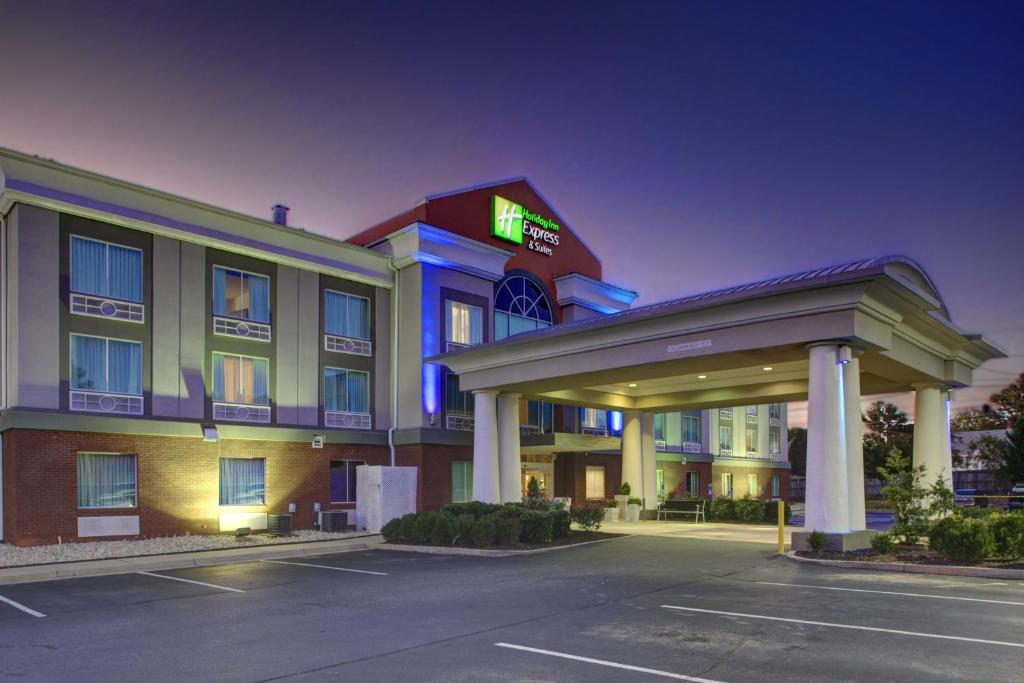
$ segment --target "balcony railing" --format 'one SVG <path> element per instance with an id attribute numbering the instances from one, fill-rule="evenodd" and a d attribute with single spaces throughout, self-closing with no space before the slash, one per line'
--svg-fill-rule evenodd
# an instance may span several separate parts
<path id="1" fill-rule="evenodd" d="M 71 410 L 128 415 L 142 415 L 144 411 L 144 400 L 142 396 L 79 390 L 70 390 L 69 395 L 69 406 Z"/>
<path id="2" fill-rule="evenodd" d="M 733 412 L 731 408 L 719 408 L 719 418 L 724 419 L 731 420 L 733 416 Z"/>
<path id="3" fill-rule="evenodd" d="M 475 419 L 473 415 L 464 413 L 447 412 L 446 417 L 446 429 L 450 430 L 467 431 L 474 431 Z"/>
<path id="4" fill-rule="evenodd" d="M 324 415 L 324 422 L 327 427 L 339 428 L 358 429 L 366 430 L 371 429 L 372 419 L 370 413 L 342 411 L 335 411 L 325 410 Z"/>
<path id="5" fill-rule="evenodd" d="M 271 326 L 267 324 L 217 316 L 213 317 L 213 331 L 215 335 L 238 337 L 263 342 L 271 342 Z"/>
<path id="6" fill-rule="evenodd" d="M 130 302 L 87 294 L 77 293 L 70 293 L 70 310 L 73 314 L 118 320 L 142 324 L 144 320 L 144 305 L 136 302 Z"/>
<path id="7" fill-rule="evenodd" d="M 581 426 L 580 430 L 580 434 L 594 436 L 609 436 L 609 431 L 607 427 L 589 426 Z"/>
<path id="8" fill-rule="evenodd" d="M 703 452 L 703 448 L 701 443 L 693 442 L 684 442 L 680 444 L 669 444 L 665 441 L 659 441 L 656 441 L 656 448 L 664 452 L 682 453 L 699 454 Z"/>
<path id="9" fill-rule="evenodd" d="M 213 402 L 213 414 L 214 420 L 260 423 L 271 423 L 271 411 L 270 406 Z"/>
<path id="10" fill-rule="evenodd" d="M 336 352 L 364 356 L 372 356 L 372 342 L 368 340 L 331 334 L 324 334 L 324 347 L 326 351 Z"/>
<path id="11" fill-rule="evenodd" d="M 445 352 L 450 352 L 470 348 L 471 345 L 450 341 L 445 341 Z"/>
<path id="12" fill-rule="evenodd" d="M 781 427 L 781 417 L 769 417 L 769 425 L 772 427 Z"/>
<path id="13" fill-rule="evenodd" d="M 758 424 L 758 415 L 754 414 L 749 414 L 749 412 L 746 416 L 746 423 L 751 424 Z"/>
<path id="14" fill-rule="evenodd" d="M 684 442 L 682 445 L 682 451 L 685 453 L 691 453 L 698 454 L 702 452 L 702 444 L 694 442 Z"/>

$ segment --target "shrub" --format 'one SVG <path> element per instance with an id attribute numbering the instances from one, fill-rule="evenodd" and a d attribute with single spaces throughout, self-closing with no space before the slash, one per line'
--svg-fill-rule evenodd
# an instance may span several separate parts
<path id="1" fill-rule="evenodd" d="M 485 503 L 480 501 L 468 501 L 470 502 L 448 504 L 442 507 L 440 511 L 450 513 L 457 517 L 463 514 L 471 514 L 476 519 L 488 514 L 491 514 L 498 511 L 502 506 L 498 504 Z"/>
<path id="2" fill-rule="evenodd" d="M 946 558 L 955 562 L 963 562 L 976 563 L 995 552 L 995 544 L 992 532 L 986 522 L 978 519 L 967 519 L 956 517 L 948 517 L 934 522 L 929 532 L 929 546 Z"/>
<path id="3" fill-rule="evenodd" d="M 526 509 L 522 503 L 505 503 L 493 514 L 497 514 L 500 517 L 521 519 L 526 510 Z"/>
<path id="4" fill-rule="evenodd" d="M 472 528 L 471 537 L 473 544 L 479 547 L 486 547 L 494 544 L 497 536 L 497 517 L 493 515 L 486 515 L 476 520 Z"/>
<path id="5" fill-rule="evenodd" d="M 524 513 L 522 517 L 522 532 L 521 537 L 522 541 L 528 543 L 547 544 L 552 542 L 553 538 L 553 515 L 541 511 L 529 510 Z"/>
<path id="6" fill-rule="evenodd" d="M 632 505 L 643 506 L 643 499 L 632 497 L 627 500 L 627 505 Z"/>
<path id="7" fill-rule="evenodd" d="M 421 543 L 426 543 L 430 542 L 436 517 L 440 513 L 429 511 L 418 512 L 413 522 L 412 533 L 412 540 Z"/>
<path id="8" fill-rule="evenodd" d="M 605 506 L 609 508 L 615 508 L 619 505 L 618 504 L 614 499 L 610 499 L 606 501 L 605 502 Z"/>
<path id="9" fill-rule="evenodd" d="M 442 513 L 435 514 L 435 519 L 430 536 L 430 542 L 435 545 L 441 546 L 452 545 L 456 534 L 456 518 L 450 513 Z"/>
<path id="10" fill-rule="evenodd" d="M 962 507 L 957 510 L 956 514 L 961 517 L 965 518 L 980 519 L 989 519 L 989 518 L 1000 514 L 1001 513 L 990 508 L 968 507 Z"/>
<path id="11" fill-rule="evenodd" d="M 386 542 L 391 542 L 401 540 L 402 536 L 401 534 L 402 518 L 395 518 L 391 520 L 381 528 L 381 534 Z"/>
<path id="12" fill-rule="evenodd" d="M 535 477 L 531 476 L 528 482 L 526 496 L 524 502 L 526 508 L 531 509 L 547 509 L 549 502 Z"/>
<path id="13" fill-rule="evenodd" d="M 825 549 L 827 542 L 827 537 L 825 533 L 818 530 L 813 530 L 807 538 L 808 548 L 815 553 L 820 553 Z"/>
<path id="14" fill-rule="evenodd" d="M 995 551 L 1000 557 L 1014 559 L 1024 557 L 1024 513 L 1007 513 L 1009 514 L 993 515 L 986 521 L 993 536 Z"/>
<path id="15" fill-rule="evenodd" d="M 597 531 L 600 527 L 604 519 L 604 506 L 597 503 L 588 503 L 583 506 L 574 507 L 571 512 L 571 518 L 583 531 L 590 532 Z"/>
<path id="16" fill-rule="evenodd" d="M 870 542 L 872 550 L 880 554 L 886 554 L 891 552 L 895 546 L 895 541 L 893 537 L 890 533 L 880 533 L 872 537 Z"/>
<path id="17" fill-rule="evenodd" d="M 769 501 L 764 503 L 763 507 L 764 515 L 764 521 L 772 523 L 778 523 L 778 501 Z M 792 510 L 790 506 L 784 503 L 784 524 L 788 524 L 790 522 L 792 515 Z"/>
<path id="18" fill-rule="evenodd" d="M 520 541 L 522 533 L 522 522 L 521 518 L 514 516 L 499 516 L 495 517 L 497 544 L 507 546 L 517 545 Z"/>
<path id="19" fill-rule="evenodd" d="M 619 495 L 629 496 L 631 492 L 631 487 L 627 482 L 623 482 L 619 489 Z"/>
<path id="20" fill-rule="evenodd" d="M 741 521 L 748 523 L 758 523 L 764 520 L 764 506 L 758 501 L 749 497 L 745 497 L 735 503 L 735 517 Z"/>
<path id="21" fill-rule="evenodd" d="M 718 498 L 712 501 L 708 509 L 708 514 L 712 520 L 733 520 L 736 516 L 736 502 L 729 498 Z"/>
<path id="22" fill-rule="evenodd" d="M 904 542 L 912 544 L 919 542 L 921 536 L 927 528 L 927 512 L 925 508 L 925 501 L 930 491 L 924 487 L 923 482 L 926 470 L 924 466 L 912 467 L 909 461 L 898 448 L 892 448 L 889 452 L 885 466 L 878 468 L 879 475 L 887 483 L 882 489 L 882 493 L 894 512 L 894 524 L 890 532 Z"/>
<path id="23" fill-rule="evenodd" d="M 472 533 L 476 520 L 472 514 L 466 513 L 456 516 L 455 531 L 452 543 L 467 544 L 472 541 Z"/>
<path id="24" fill-rule="evenodd" d="M 403 540 L 412 541 L 414 537 L 414 525 L 417 518 L 417 513 L 408 513 L 401 518 L 400 525 L 400 536 Z"/>

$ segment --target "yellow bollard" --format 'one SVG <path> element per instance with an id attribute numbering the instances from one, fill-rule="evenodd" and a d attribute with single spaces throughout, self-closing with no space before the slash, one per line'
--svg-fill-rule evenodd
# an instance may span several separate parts
<path id="1" fill-rule="evenodd" d="M 784 514 L 785 510 L 785 505 L 784 501 L 780 499 L 778 502 L 778 510 L 777 514 L 778 522 L 778 554 L 785 554 L 785 541 L 784 530 L 785 518 Z"/>

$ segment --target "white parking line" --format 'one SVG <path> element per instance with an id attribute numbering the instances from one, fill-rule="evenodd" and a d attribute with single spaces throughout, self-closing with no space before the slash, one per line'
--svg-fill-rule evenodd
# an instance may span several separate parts
<path id="1" fill-rule="evenodd" d="M 188 579 L 148 572 L 140 571 L 137 574 L 170 580 L 193 584 L 231 592 L 244 593 L 245 591 L 241 589 L 234 588 L 208 583 Z"/>
<path id="2" fill-rule="evenodd" d="M 7 604 L 17 609 L 34 617 L 41 618 L 46 617 L 46 615 L 30 608 L 15 601 L 0 595 L 0 602 Z"/>
<path id="3" fill-rule="evenodd" d="M 324 565 L 296 562 L 276 560 L 262 560 L 260 562 L 300 566 L 318 568 L 345 572 L 384 576 L 388 575 L 387 573 L 374 571 L 353 569 Z"/>
<path id="4" fill-rule="evenodd" d="M 505 648 L 535 653 L 614 668 L 653 675 L 676 680 L 688 681 L 692 683 L 724 683 L 711 679 L 688 676 L 660 670 L 630 665 L 542 649 L 500 642 L 494 646 Z"/>
<path id="5" fill-rule="evenodd" d="M 1019 606 L 1024 606 L 1024 602 L 1020 602 L 952 596 L 889 591 L 828 586 L 796 584 L 756 581 L 757 584 L 764 585 L 814 589 L 868 593 L 926 598 L 952 600 Z"/>
<path id="6" fill-rule="evenodd" d="M 991 640 L 967 637 L 918 632 L 894 629 L 796 619 L 744 613 L 740 613 L 696 608 L 667 605 L 660 606 L 670 610 L 677 610 L 709 614 L 801 624 L 886 633 L 919 637 L 996 645 L 1020 648 L 1024 648 L 1024 643 Z"/>

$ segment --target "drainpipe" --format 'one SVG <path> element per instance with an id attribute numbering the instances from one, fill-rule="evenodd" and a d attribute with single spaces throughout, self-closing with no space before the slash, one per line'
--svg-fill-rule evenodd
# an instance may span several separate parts
<path id="1" fill-rule="evenodd" d="M 398 378 L 399 362 L 398 345 L 399 297 L 399 269 L 395 267 L 393 258 L 389 258 L 387 264 L 389 269 L 393 274 L 394 286 L 392 290 L 391 304 L 390 357 L 391 409 L 390 423 L 388 431 L 388 445 L 390 452 L 391 467 L 396 466 L 396 454 L 394 438 L 398 417 Z"/>

